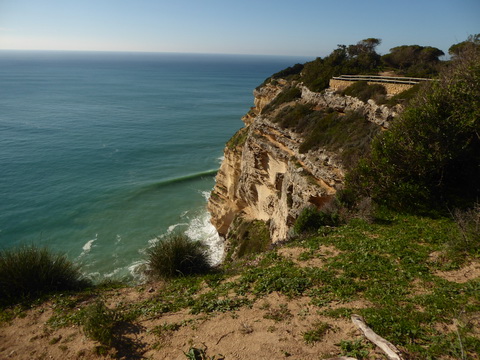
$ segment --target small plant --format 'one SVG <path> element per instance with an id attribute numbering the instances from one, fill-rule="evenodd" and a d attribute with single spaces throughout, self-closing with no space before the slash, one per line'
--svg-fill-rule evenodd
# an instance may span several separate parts
<path id="1" fill-rule="evenodd" d="M 245 322 L 243 322 L 241 323 L 240 332 L 245 335 L 252 333 L 254 331 L 252 327 L 252 326 Z"/>
<path id="2" fill-rule="evenodd" d="M 356 358 L 360 360 L 365 358 L 368 356 L 369 352 L 366 348 L 365 344 L 363 344 L 361 340 L 351 341 L 346 340 L 342 340 L 340 344 L 340 347 L 342 351 L 342 355 L 343 355 Z"/>
<path id="3" fill-rule="evenodd" d="M 157 327 L 153 328 L 151 332 L 156 335 L 160 337 L 163 337 L 168 335 L 175 331 L 179 330 L 182 326 L 184 324 L 180 323 L 167 323 L 165 322 L 164 324 L 156 326 Z"/>
<path id="4" fill-rule="evenodd" d="M 267 313 L 263 316 L 266 319 L 270 319 L 275 321 L 276 322 L 280 322 L 292 317 L 292 315 L 286 304 L 280 304 L 279 308 L 273 308 L 269 309 Z"/>
<path id="5" fill-rule="evenodd" d="M 149 276 L 161 278 L 170 278 L 195 274 L 203 273 L 207 272 L 210 268 L 209 258 L 204 245 L 197 241 L 190 240 L 186 235 L 180 234 L 175 234 L 165 239 L 159 240 L 155 246 L 148 250 L 149 256 L 148 262 L 149 272 Z"/>
<path id="6" fill-rule="evenodd" d="M 305 332 L 303 334 L 304 341 L 308 344 L 312 344 L 321 340 L 331 328 L 331 325 L 328 324 L 320 321 L 315 323 L 314 324 L 312 329 Z"/>
<path id="7" fill-rule="evenodd" d="M 465 210 L 461 210 L 457 209 L 453 212 L 453 216 L 459 230 L 460 235 L 451 239 L 451 246 L 456 250 L 471 252 L 478 251 L 480 248 L 480 203 L 475 203 L 471 209 Z"/>
<path id="8" fill-rule="evenodd" d="M 303 209 L 296 221 L 294 228 L 295 233 L 299 234 L 310 233 L 316 231 L 323 226 L 335 226 L 339 225 L 340 221 L 339 215 L 333 211 L 320 211 L 314 207 L 310 206 Z"/>
<path id="9" fill-rule="evenodd" d="M 69 290 L 78 290 L 87 286 L 90 283 L 84 279 L 78 267 L 67 259 L 64 255 L 56 254 L 45 248 L 40 248 L 33 246 L 24 246 L 14 249 L 4 250 L 0 251 L 0 306 L 7 306 L 27 300 L 31 300 L 42 295 L 55 292 Z"/>
<path id="10" fill-rule="evenodd" d="M 207 353 L 207 348 L 206 345 L 203 349 L 199 348 L 191 347 L 188 352 L 184 352 L 184 354 L 188 360 L 224 360 L 224 356 L 220 354 L 216 355 L 219 357 L 213 356 L 208 356 Z"/>
<path id="11" fill-rule="evenodd" d="M 102 346 L 109 347 L 113 346 L 114 336 L 114 328 L 118 322 L 118 316 L 115 311 L 108 309 L 102 301 L 97 301 L 97 302 L 85 308 L 82 322 L 84 331 L 87 337 L 99 342 Z"/>

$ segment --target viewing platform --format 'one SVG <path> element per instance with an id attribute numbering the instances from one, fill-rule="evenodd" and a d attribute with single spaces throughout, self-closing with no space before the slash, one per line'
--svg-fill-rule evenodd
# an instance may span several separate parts
<path id="1" fill-rule="evenodd" d="M 365 81 L 369 84 L 382 84 L 386 88 L 387 94 L 392 96 L 409 89 L 415 85 L 427 81 L 432 81 L 432 79 L 423 78 L 407 77 L 384 76 L 372 75 L 341 75 L 333 78 L 330 81 L 330 89 L 337 91 L 341 91 L 358 81 Z"/>

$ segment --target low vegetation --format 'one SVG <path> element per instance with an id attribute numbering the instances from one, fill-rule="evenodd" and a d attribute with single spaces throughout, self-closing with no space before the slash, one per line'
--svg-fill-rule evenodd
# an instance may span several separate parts
<path id="1" fill-rule="evenodd" d="M 299 235 L 313 232 L 317 232 L 322 226 L 337 226 L 340 224 L 341 220 L 339 213 L 334 210 L 325 209 L 319 210 L 316 207 L 310 206 L 305 208 L 304 208 L 296 220 L 294 227 L 294 232 Z"/>
<path id="2" fill-rule="evenodd" d="M 155 245 L 148 250 L 148 274 L 153 278 L 170 278 L 195 274 L 204 273 L 210 269 L 210 265 L 206 247 L 200 242 L 191 240 L 186 236 L 182 234 L 174 234 L 166 238 L 159 239 Z"/>
<path id="3" fill-rule="evenodd" d="M 234 151 L 235 149 L 244 145 L 246 141 L 248 134 L 248 129 L 244 127 L 237 131 L 227 143 L 226 145 L 230 150 Z"/>
<path id="4" fill-rule="evenodd" d="M 18 248 L 3 250 L 0 253 L 0 306 L 7 306 L 24 302 L 29 302 L 42 296 L 56 292 L 63 291 L 78 290 L 86 287 L 90 284 L 82 275 L 80 269 L 63 255 L 54 253 L 46 248 L 40 248 L 32 245 L 30 246 L 25 245 Z"/>
<path id="5" fill-rule="evenodd" d="M 289 102 L 290 102 L 301 97 L 301 91 L 298 87 L 294 86 L 290 86 L 292 87 L 287 87 L 280 92 L 270 103 L 263 108 L 262 113 L 268 113 L 277 108 L 282 104 Z"/>
<path id="6" fill-rule="evenodd" d="M 239 217 L 233 221 L 229 235 L 229 243 L 230 247 L 226 250 L 225 260 L 231 260 L 240 258 L 254 254 L 258 254 L 267 250 L 271 244 L 268 225 L 264 222 L 259 220 L 248 221 Z"/>
<path id="7" fill-rule="evenodd" d="M 372 99 L 378 104 L 386 102 L 386 96 L 387 92 L 384 86 L 380 84 L 370 84 L 366 81 L 357 81 L 342 91 L 342 95 L 346 95 L 358 98 L 364 102 L 366 102 L 370 99 Z"/>
<path id="8" fill-rule="evenodd" d="M 443 211 L 453 207 L 471 206 L 480 196 L 480 103 L 480 53 L 471 53 L 467 56 L 457 58 L 447 70 L 442 73 L 440 80 L 431 84 L 431 88 L 415 99 L 388 131 L 379 136 L 372 142 L 371 155 L 361 162 L 358 168 L 350 173 L 346 186 L 358 194 L 370 197 L 375 201 L 397 209 L 419 211 L 429 211 L 433 208 Z"/>
<path id="9" fill-rule="evenodd" d="M 337 152 L 344 165 L 348 168 L 353 167 L 357 162 L 360 156 L 368 152 L 370 148 L 370 142 L 379 130 L 379 127 L 366 119 L 362 114 L 355 112 L 340 113 L 330 109 L 314 110 L 310 105 L 297 103 L 293 106 L 288 106 L 282 109 L 276 116 L 274 120 L 282 127 L 291 129 L 301 134 L 304 134 L 304 140 L 299 149 L 300 154 L 322 147 L 328 150 Z"/>
<path id="10" fill-rule="evenodd" d="M 264 303 L 270 293 L 288 298 L 288 303 L 262 306 L 265 321 L 272 321 L 272 333 L 278 325 L 292 321 L 306 323 L 302 335 L 308 347 L 320 341 L 331 332 L 336 333 L 334 322 L 338 319 L 348 319 L 353 312 L 362 315 L 373 330 L 400 348 L 407 358 L 417 359 L 440 358 L 452 359 L 463 358 L 468 359 L 480 352 L 480 338 L 476 329 L 480 308 L 480 281 L 478 276 L 466 277 L 457 283 L 447 274 L 459 272 L 478 255 L 478 246 L 474 252 L 452 245 L 452 239 L 462 239 L 465 225 L 458 227 L 452 218 L 445 217 L 435 218 L 401 214 L 384 209 L 377 209 L 371 222 L 356 219 L 337 227 L 321 227 L 315 232 L 292 241 L 287 246 L 309 255 L 291 259 L 282 255 L 282 248 L 277 248 L 224 265 L 222 269 L 213 273 L 172 278 L 161 286 L 161 290 L 142 301 L 113 303 L 107 299 L 117 291 L 85 292 L 54 297 L 52 306 L 57 310 L 48 325 L 55 329 L 76 324 L 82 328 L 87 336 L 98 341 L 104 352 L 118 344 L 119 335 L 147 319 L 158 319 L 163 334 L 167 331 L 178 331 L 189 322 L 165 324 L 165 315 L 183 311 L 187 320 L 191 316 L 207 315 L 212 317 L 228 311 L 234 319 L 237 311 Z M 373 354 L 372 346 L 354 336 L 346 336 L 338 346 L 338 353 L 371 360 Z M 290 310 L 290 306 L 302 298 L 311 308 L 309 317 Z M 321 258 L 324 265 L 312 265 L 311 260 Z M 160 328 L 152 325 L 152 332 L 157 333 Z M 129 351 L 138 351 L 133 343 Z M 183 349 L 188 353 L 190 347 Z"/>

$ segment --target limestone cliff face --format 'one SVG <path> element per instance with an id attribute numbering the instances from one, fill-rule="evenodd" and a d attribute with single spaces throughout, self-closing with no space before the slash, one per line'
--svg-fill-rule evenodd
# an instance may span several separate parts
<path id="1" fill-rule="evenodd" d="M 272 243 L 288 238 L 289 231 L 303 208 L 310 205 L 320 208 L 330 200 L 343 185 L 345 174 L 345 169 L 337 153 L 321 148 L 301 154 L 299 148 L 303 141 L 302 135 L 280 127 L 273 120 L 273 114 L 266 115 L 261 112 L 287 86 L 295 86 L 301 90 L 301 97 L 293 101 L 297 103 L 308 103 L 320 108 L 329 107 L 341 112 L 352 110 L 360 111 L 366 118 L 382 127 L 386 128 L 397 113 L 383 106 L 378 106 L 373 102 L 365 103 L 355 98 L 339 96 L 331 92 L 313 93 L 301 84 L 294 84 L 279 80 L 268 83 L 254 91 L 255 105 L 243 119 L 245 126 L 232 139 L 227 145 L 224 152 L 224 159 L 216 179 L 216 184 L 209 201 L 208 208 L 212 216 L 212 222 L 221 236 L 228 238 L 229 228 L 235 218 L 240 217 L 246 220 L 263 220 L 268 224 Z"/>

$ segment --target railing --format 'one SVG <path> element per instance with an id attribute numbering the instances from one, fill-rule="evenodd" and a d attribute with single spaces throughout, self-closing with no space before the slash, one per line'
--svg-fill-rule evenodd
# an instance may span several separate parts
<path id="1" fill-rule="evenodd" d="M 348 81 L 366 81 L 384 83 L 388 83 L 405 84 L 414 85 L 424 81 L 432 81 L 432 79 L 423 78 L 405 77 L 376 76 L 372 75 L 339 75 L 341 76 L 331 78 L 335 80 Z"/>

